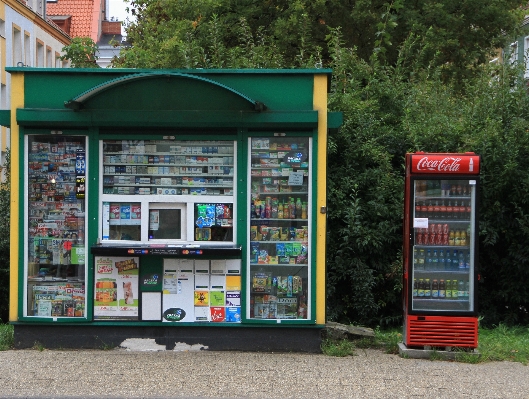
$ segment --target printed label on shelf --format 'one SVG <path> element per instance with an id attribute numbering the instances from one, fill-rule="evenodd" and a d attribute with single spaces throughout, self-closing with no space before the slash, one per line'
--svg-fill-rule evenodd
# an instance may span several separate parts
<path id="1" fill-rule="evenodd" d="M 413 223 L 413 227 L 416 228 L 428 228 L 428 218 L 414 218 Z"/>

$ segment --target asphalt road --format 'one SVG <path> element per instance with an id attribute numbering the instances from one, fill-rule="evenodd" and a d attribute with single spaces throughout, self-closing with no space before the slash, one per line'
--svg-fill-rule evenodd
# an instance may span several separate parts
<path id="1" fill-rule="evenodd" d="M 386 354 L 378 350 L 357 350 L 356 355 L 343 358 L 331 357 L 319 354 L 232 352 L 190 351 L 128 351 L 124 349 L 105 350 L 15 350 L 0 352 L 0 397 L 93 398 L 295 398 L 452 398 L 529 398 L 529 368 L 519 363 L 503 362 L 476 364 L 401 358 L 397 355 Z"/>

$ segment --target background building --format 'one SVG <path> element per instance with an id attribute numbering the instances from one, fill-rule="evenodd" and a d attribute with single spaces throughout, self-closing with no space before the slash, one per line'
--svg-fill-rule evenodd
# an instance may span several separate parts
<path id="1" fill-rule="evenodd" d="M 47 2 L 47 15 L 71 37 L 89 37 L 99 46 L 98 58 L 98 65 L 105 67 L 109 66 L 113 57 L 119 54 L 119 45 L 122 41 L 121 28 L 121 23 L 113 18 L 109 18 L 109 0 L 58 0 Z"/>
<path id="2" fill-rule="evenodd" d="M 18 66 L 45 67 L 49 68 L 62 67 L 67 67 L 69 63 L 63 62 L 58 59 L 64 46 L 70 43 L 70 37 L 55 24 L 46 17 L 47 0 L 29 0 L 25 1 L 7 0 L 0 0 L 0 109 L 10 109 L 10 75 L 5 72 L 5 67 Z M 1 166 L 4 162 L 6 149 L 10 147 L 9 129 L 4 126 L 9 123 L 2 123 L 0 136 Z"/>

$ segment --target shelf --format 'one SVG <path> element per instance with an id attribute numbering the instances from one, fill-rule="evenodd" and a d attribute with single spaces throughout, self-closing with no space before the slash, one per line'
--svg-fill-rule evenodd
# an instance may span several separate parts
<path id="1" fill-rule="evenodd" d="M 415 270 L 414 268 L 413 273 L 416 274 L 433 274 L 431 273 L 440 274 L 448 274 L 465 275 L 469 274 L 470 270 L 471 269 L 457 270 Z"/>
<path id="2" fill-rule="evenodd" d="M 470 200 L 471 196 L 470 195 L 464 196 L 440 196 L 442 195 L 436 196 L 421 196 L 417 195 L 416 197 L 415 195 L 415 200 L 459 200 L 461 199 L 466 200 Z"/>
<path id="3" fill-rule="evenodd" d="M 431 303 L 429 302 L 442 303 L 456 303 L 465 304 L 469 303 L 469 299 L 461 299 L 463 300 L 457 299 L 444 299 L 429 297 L 430 298 L 413 297 L 412 300 L 418 302 L 422 303 L 426 302 Z"/>

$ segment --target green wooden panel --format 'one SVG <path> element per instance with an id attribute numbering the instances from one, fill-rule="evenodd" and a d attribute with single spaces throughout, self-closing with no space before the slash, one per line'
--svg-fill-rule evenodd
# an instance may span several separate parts
<path id="1" fill-rule="evenodd" d="M 163 73 L 165 72 L 190 74 L 203 77 L 227 86 L 251 98 L 264 103 L 271 109 L 291 110 L 296 109 L 312 109 L 314 73 L 330 75 L 330 70 L 148 70 L 114 69 L 94 70 L 84 69 L 7 68 L 7 72 L 25 72 L 25 108 L 50 108 L 63 109 L 65 103 L 82 93 L 111 80 L 133 74 L 146 73 L 160 74 L 160 78 L 157 84 L 152 79 L 145 90 L 139 90 L 139 86 L 126 89 L 127 85 L 116 87 L 112 103 L 107 90 L 104 97 L 109 97 L 105 102 L 113 109 L 127 109 L 123 104 L 136 104 L 134 109 L 144 106 L 153 107 L 160 104 L 167 108 L 168 102 L 177 101 L 173 105 L 183 104 L 189 107 L 193 104 L 200 103 L 200 99 L 213 106 L 221 106 L 223 110 L 228 105 L 221 103 L 222 99 L 217 91 L 211 92 L 204 86 L 195 81 L 190 84 L 198 89 L 190 92 L 188 87 L 182 93 L 178 88 L 176 91 L 164 86 L 167 78 Z M 135 93 L 132 97 L 126 93 Z M 182 84 L 183 80 L 177 80 Z M 231 99 L 237 103 L 237 99 Z M 158 91 L 161 86 L 162 92 Z"/>
<path id="2" fill-rule="evenodd" d="M 141 292 L 161 292 L 163 287 L 163 259 L 160 257 L 141 257 L 140 265 L 139 288 Z"/>

